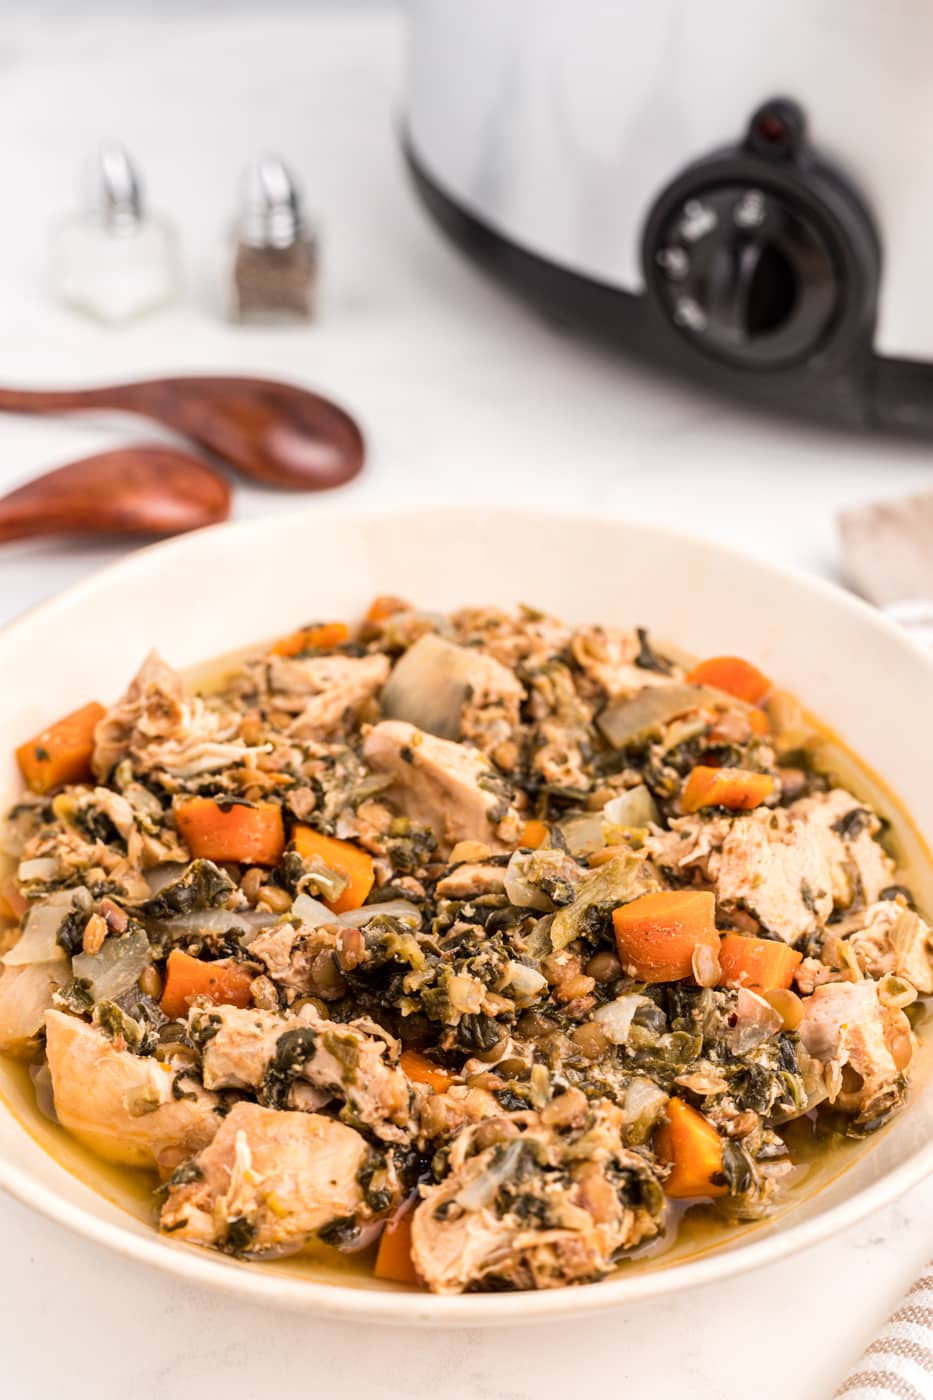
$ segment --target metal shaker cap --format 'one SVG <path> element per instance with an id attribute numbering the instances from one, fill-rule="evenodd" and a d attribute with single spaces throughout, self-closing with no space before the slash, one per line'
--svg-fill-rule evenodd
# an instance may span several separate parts
<path id="1" fill-rule="evenodd" d="M 144 204 L 141 184 L 136 170 L 125 149 L 118 144 L 108 144 L 101 147 L 89 166 L 87 179 L 88 201 L 91 212 L 104 227 L 117 233 L 132 232 L 144 221 Z"/>
<path id="2" fill-rule="evenodd" d="M 299 188 L 290 170 L 277 156 L 263 155 L 251 162 L 245 173 L 242 190 L 242 204 L 237 229 L 238 239 L 253 248 L 287 248 L 299 239 L 303 230 L 303 213 Z"/>

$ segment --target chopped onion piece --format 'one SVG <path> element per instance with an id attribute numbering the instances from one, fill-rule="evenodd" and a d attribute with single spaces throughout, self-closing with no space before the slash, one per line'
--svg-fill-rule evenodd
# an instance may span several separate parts
<path id="1" fill-rule="evenodd" d="M 142 930 L 137 929 L 120 937 L 107 937 L 99 951 L 94 954 L 79 953 L 72 958 L 72 970 L 75 977 L 89 980 L 94 1001 L 115 1000 L 133 988 L 143 970 L 151 962 L 152 952 L 148 939 Z"/>
<path id="2" fill-rule="evenodd" d="M 421 911 L 415 904 L 403 899 L 397 899 L 362 906 L 354 910 L 348 911 L 336 917 L 336 922 L 349 927 L 362 927 L 372 919 L 380 915 L 404 919 L 412 921 L 416 926 L 420 926 L 422 918 Z M 336 916 L 330 915 L 330 920 L 334 920 Z"/>
<path id="3" fill-rule="evenodd" d="M 61 962 L 47 962 L 18 967 L 6 967 L 0 974 L 0 1050 L 15 1051 L 25 1049 L 31 1040 L 43 1026 L 46 1012 L 52 1005 L 53 992 L 67 979 L 67 966 Z"/>
<path id="4" fill-rule="evenodd" d="M 650 999 L 635 993 L 630 993 L 608 1003 L 598 1009 L 593 1018 L 611 1043 L 618 1045 L 626 1045 L 633 1019 L 640 1006 L 650 1004 Z"/>
<path id="5" fill-rule="evenodd" d="M 482 1209 L 493 1201 L 500 1188 L 516 1168 L 522 1152 L 522 1144 L 519 1139 L 509 1143 L 499 1158 L 482 1171 L 457 1193 L 455 1201 L 467 1211 L 477 1211 Z"/>
<path id="6" fill-rule="evenodd" d="M 38 810 L 35 804 L 27 800 L 16 807 L 12 813 L 0 822 L 0 852 L 14 859 L 19 859 L 27 842 L 38 824 Z"/>
<path id="7" fill-rule="evenodd" d="M 612 825 L 624 827 L 643 827 L 659 821 L 659 813 L 653 797 L 644 783 L 627 790 L 604 805 L 602 812 L 603 819 Z"/>
<path id="8" fill-rule="evenodd" d="M 459 740 L 461 733 L 461 714 L 477 664 L 476 653 L 427 632 L 411 646 L 396 663 L 380 697 L 383 714 L 389 718 L 405 720 L 425 731 L 448 740 Z"/>
<path id="9" fill-rule="evenodd" d="M 763 997 L 745 987 L 740 987 L 737 994 L 735 1011 L 737 1022 L 731 1033 L 730 1048 L 734 1054 L 741 1055 L 753 1050 L 776 1034 L 782 1027 L 782 1017 Z"/>
<path id="10" fill-rule="evenodd" d="M 57 857 L 53 856 L 37 857 L 19 863 L 17 877 L 20 883 L 27 883 L 34 880 L 43 881 L 55 880 L 59 872 L 59 862 Z"/>
<path id="11" fill-rule="evenodd" d="M 235 933 L 245 947 L 264 928 L 281 922 L 282 914 L 260 911 L 235 912 L 221 909 L 209 909 L 180 914 L 169 919 L 146 919 L 146 928 L 158 939 L 181 940 L 187 936 L 197 937 L 209 933 Z"/>
<path id="12" fill-rule="evenodd" d="M 693 718 L 685 718 L 675 722 L 670 726 L 664 739 L 660 746 L 661 753 L 665 754 L 675 749 L 680 745 L 688 742 L 692 739 L 705 733 L 708 727 L 706 716 L 701 715 Z"/>
<path id="13" fill-rule="evenodd" d="M 294 899 L 292 906 L 292 915 L 299 920 L 303 927 L 313 928 L 335 921 L 335 915 L 320 901 L 303 892 Z"/>
<path id="14" fill-rule="evenodd" d="M 55 1109 L 53 1087 L 48 1062 L 44 1059 L 39 1064 L 33 1063 L 29 1065 L 28 1073 L 36 1095 L 37 1106 L 44 1117 L 55 1123 L 59 1122 Z"/>
<path id="15" fill-rule="evenodd" d="M 64 960 L 67 955 L 57 942 L 57 936 L 65 917 L 74 909 L 76 890 L 69 889 L 57 891 L 45 899 L 31 906 L 24 918 L 24 931 L 16 943 L 1 959 L 8 966 L 20 966 L 35 963 Z"/>
<path id="16" fill-rule="evenodd" d="M 560 822 L 560 829 L 569 850 L 576 857 L 585 857 L 602 848 L 606 845 L 602 816 L 595 812 L 566 818 Z"/>
<path id="17" fill-rule="evenodd" d="M 186 868 L 185 862 L 166 862 L 155 866 L 146 871 L 145 878 L 153 896 L 170 884 L 176 881 Z"/>
<path id="18" fill-rule="evenodd" d="M 555 904 L 545 887 L 549 885 L 553 889 L 559 884 L 570 893 L 587 874 L 566 852 L 556 848 L 542 848 L 535 850 L 524 850 L 520 848 L 511 855 L 505 874 L 505 892 L 510 902 L 517 907 L 534 909 L 544 913 L 553 912 Z"/>
<path id="19" fill-rule="evenodd" d="M 301 880 L 302 892 L 305 893 L 312 888 L 316 894 L 321 894 L 332 902 L 336 902 L 347 889 L 349 881 L 346 875 L 330 867 L 321 858 L 313 858 L 310 862 L 306 862 L 306 872 Z"/>
<path id="20" fill-rule="evenodd" d="M 537 970 L 519 962 L 512 960 L 507 963 L 508 979 L 506 986 L 515 992 L 521 999 L 533 999 L 547 984 L 546 978 Z"/>
<path id="21" fill-rule="evenodd" d="M 661 1116 L 668 1101 L 668 1095 L 648 1077 L 639 1076 L 632 1079 L 626 1089 L 622 1107 L 629 1139 L 639 1143 L 647 1141 L 654 1126 Z"/>

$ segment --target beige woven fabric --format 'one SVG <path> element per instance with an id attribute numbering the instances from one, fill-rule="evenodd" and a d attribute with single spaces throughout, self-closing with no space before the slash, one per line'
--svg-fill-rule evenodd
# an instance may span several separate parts
<path id="1" fill-rule="evenodd" d="M 912 1400 L 933 1400 L 933 1265 L 929 1265 L 913 1285 L 898 1308 L 888 1320 L 879 1335 L 865 1351 L 835 1393 L 834 1400 Z"/>

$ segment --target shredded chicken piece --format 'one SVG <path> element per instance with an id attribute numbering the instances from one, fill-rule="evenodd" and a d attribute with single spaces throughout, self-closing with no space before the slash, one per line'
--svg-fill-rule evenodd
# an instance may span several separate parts
<path id="1" fill-rule="evenodd" d="M 301 994 L 312 994 L 326 999 L 338 995 L 342 988 L 335 959 L 352 932 L 337 924 L 320 925 L 313 929 L 296 927 L 291 923 L 285 923 L 263 931 L 250 943 L 250 956 L 260 960 L 278 985 Z M 322 961 L 325 965 L 322 975 Z"/>
<path id="2" fill-rule="evenodd" d="M 552 661 L 532 676 L 529 706 L 537 723 L 532 767 L 548 782 L 560 786 L 586 789 L 591 784 L 584 755 L 590 745 L 594 706 L 578 694 L 571 669 L 561 662 Z"/>
<path id="3" fill-rule="evenodd" d="M 180 1182 L 171 1185 L 160 1216 L 160 1229 L 180 1239 L 252 1256 L 280 1256 L 296 1252 L 328 1224 L 369 1216 L 359 1178 L 370 1151 L 365 1139 L 349 1126 L 315 1113 L 277 1111 L 241 1101 L 223 1121 L 212 1143 L 195 1160 L 192 1173 L 182 1172 Z"/>
<path id="4" fill-rule="evenodd" d="M 798 800 L 787 810 L 792 820 L 804 823 L 820 838 L 831 873 L 833 901 L 836 908 L 845 909 L 858 902 L 873 904 L 878 900 L 882 891 L 892 883 L 894 876 L 894 863 L 877 840 L 881 825 L 876 815 L 849 792 L 839 787 L 828 792 L 815 794 Z"/>
<path id="5" fill-rule="evenodd" d="M 629 696 L 647 686 L 655 686 L 682 682 L 684 674 L 682 668 L 672 663 L 662 670 L 636 663 L 643 650 L 642 640 L 636 631 L 595 626 L 576 631 L 571 644 L 571 650 L 578 665 L 595 686 L 611 700 Z"/>
<path id="6" fill-rule="evenodd" d="M 859 965 L 864 973 L 874 978 L 892 973 L 906 980 L 922 995 L 933 995 L 933 931 L 919 915 L 895 900 L 885 900 L 872 905 L 859 917 L 860 927 L 849 935 L 847 942 L 855 952 Z"/>
<path id="7" fill-rule="evenodd" d="M 410 818 L 432 828 L 443 854 L 447 854 L 458 841 L 481 840 L 495 850 L 506 849 L 506 843 L 498 837 L 496 828 L 509 811 L 509 795 L 488 760 L 467 745 L 436 738 L 403 721 L 389 720 L 374 726 L 364 738 L 363 756 L 373 771 L 392 774 L 396 781 L 386 796 Z"/>
<path id="8" fill-rule="evenodd" d="M 183 779 L 227 768 L 246 759 L 250 747 L 235 738 L 240 718 L 235 712 L 187 693 L 180 677 L 155 652 L 150 653 L 123 697 L 99 722 L 96 730 L 93 770 L 102 781 L 123 758 L 131 757 L 135 772 L 142 774 L 161 772 Z"/>
<path id="9" fill-rule="evenodd" d="M 765 930 L 791 944 L 822 926 L 832 911 L 832 874 L 826 852 L 823 834 L 810 820 L 784 811 L 761 808 L 733 819 L 695 815 L 671 820 L 670 830 L 652 838 L 649 848 L 661 867 L 699 875 L 702 881 L 714 886 L 721 909 L 749 912 Z"/>
<path id="10" fill-rule="evenodd" d="M 289 658 L 272 655 L 253 665 L 252 672 L 261 692 L 278 711 L 294 716 L 285 731 L 294 739 L 301 741 L 323 741 L 343 736 L 357 719 L 366 705 L 373 700 L 389 675 L 389 658 L 380 652 L 361 657 L 354 657 L 338 654 L 301 658 Z"/>
<path id="11" fill-rule="evenodd" d="M 479 647 L 507 667 L 514 667 L 522 662 L 531 671 L 564 651 L 572 632 L 565 624 L 553 618 L 523 608 L 516 616 L 494 608 L 466 608 L 453 615 L 450 620 L 458 639 L 466 644 Z"/>
<path id="12" fill-rule="evenodd" d="M 605 1100 L 589 1105 L 579 1090 L 570 1090 L 541 1113 L 519 1113 L 461 1130 L 450 1149 L 449 1174 L 439 1185 L 426 1189 L 413 1217 L 412 1250 L 418 1272 L 435 1292 L 453 1294 L 475 1285 L 547 1289 L 597 1278 L 608 1272 L 618 1251 L 629 1249 L 659 1232 L 664 1194 L 646 1159 L 620 1145 L 621 1110 Z M 484 1146 L 497 1122 L 501 1122 L 501 1139 Z M 568 1116 L 562 1098 L 574 1112 Z"/>
<path id="13" fill-rule="evenodd" d="M 435 887 L 435 895 L 440 898 L 468 899 L 485 894 L 501 892 L 505 886 L 506 870 L 504 866 L 490 863 L 477 863 L 465 862 L 456 866 L 438 881 Z"/>
<path id="14" fill-rule="evenodd" d="M 851 1112 L 858 1110 L 858 1121 L 869 1122 L 889 1112 L 903 1097 L 903 1076 L 891 1051 L 897 1039 L 908 1048 L 912 1043 L 909 1021 L 902 1011 L 883 1006 L 879 1000 L 877 983 L 864 979 L 859 982 L 835 982 L 819 986 L 805 1001 L 799 1037 L 807 1051 L 822 1063 L 829 1100 Z"/>
<path id="15" fill-rule="evenodd" d="M 255 1091 L 262 1102 L 282 1107 L 291 1105 L 295 1080 L 302 1080 L 344 1102 L 343 1117 L 363 1125 L 385 1141 L 404 1141 L 410 1113 L 410 1092 L 406 1075 L 391 1061 L 398 1044 L 372 1021 L 362 1018 L 344 1024 L 327 1021 L 308 1003 L 292 1015 L 222 1006 L 210 1010 L 192 1009 L 188 1026 L 196 1043 L 203 1041 L 203 1080 L 209 1089 L 236 1088 Z"/>
<path id="16" fill-rule="evenodd" d="M 184 1098 L 173 1097 L 174 1078 L 188 1066 L 139 1056 L 118 1048 L 102 1031 L 73 1016 L 51 1009 L 46 1016 L 46 1048 L 57 1116 L 61 1124 L 105 1160 L 133 1166 L 156 1166 L 167 1172 L 212 1140 L 220 1122 L 215 1095 L 202 1089 L 191 1075 L 184 1074 Z"/>

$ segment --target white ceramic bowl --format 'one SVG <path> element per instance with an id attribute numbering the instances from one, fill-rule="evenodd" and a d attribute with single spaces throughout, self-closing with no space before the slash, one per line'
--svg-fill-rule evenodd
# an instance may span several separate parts
<path id="1" fill-rule="evenodd" d="M 933 702 L 933 660 L 875 612 L 823 582 L 766 565 L 719 546 L 666 531 L 600 518 L 494 508 L 397 510 L 317 505 L 253 523 L 219 527 L 139 552 L 32 612 L 0 634 L 0 794 L 16 792 L 13 746 L 57 716 L 90 698 L 117 697 L 151 645 L 172 663 L 183 668 L 299 624 L 309 617 L 357 617 L 376 593 L 393 592 L 442 611 L 466 603 L 532 603 L 571 620 L 645 625 L 697 654 L 746 653 L 782 684 L 799 693 L 887 782 L 928 838 L 933 832 L 933 792 L 925 749 Z M 0 1185 L 32 1207 L 91 1238 L 153 1266 L 260 1302 L 372 1320 L 428 1324 L 510 1323 L 602 1309 L 728 1276 L 817 1242 L 888 1202 L 933 1169 L 933 1081 L 927 1076 L 904 1111 L 845 1172 L 792 1210 L 699 1256 L 663 1269 L 633 1268 L 597 1285 L 551 1292 L 438 1298 L 321 1270 L 242 1264 L 158 1237 L 140 1204 L 125 1210 L 117 1187 L 102 1196 L 43 1150 L 9 1108 L 0 1105 Z M 6 1097 L 13 1104 L 17 1091 L 4 1069 Z M 927 908 L 933 907 L 933 888 L 918 889 Z"/>

